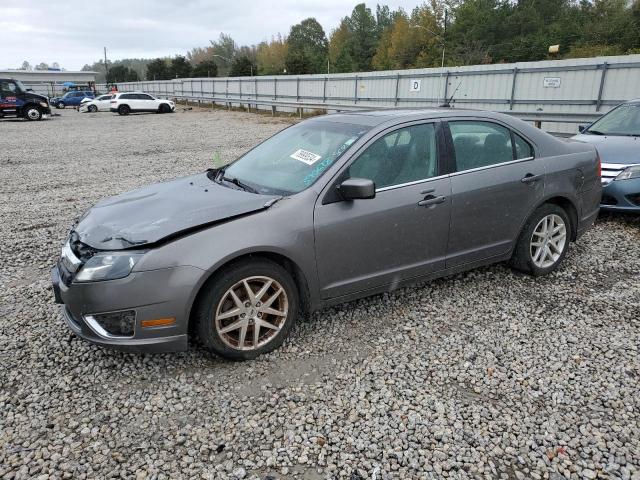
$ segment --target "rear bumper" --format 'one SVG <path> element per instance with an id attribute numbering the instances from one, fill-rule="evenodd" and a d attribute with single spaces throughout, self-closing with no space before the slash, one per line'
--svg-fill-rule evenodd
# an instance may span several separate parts
<path id="1" fill-rule="evenodd" d="M 194 290 L 203 271 L 194 267 L 178 267 L 142 272 L 135 272 L 122 279 L 98 282 L 65 284 L 60 277 L 59 267 L 55 265 L 51 271 L 51 280 L 56 303 L 61 304 L 61 312 L 66 324 L 73 333 L 90 342 L 101 346 L 138 353 L 153 353 L 183 351 L 188 349 L 188 322 Z M 128 337 L 106 335 L 87 321 L 88 316 L 120 311 L 135 310 L 135 325 L 133 335 Z M 176 322 L 169 326 L 143 327 L 144 320 L 165 319 L 174 317 Z"/>
<path id="2" fill-rule="evenodd" d="M 635 213 L 640 213 L 640 179 L 630 179 L 628 180 L 613 180 L 604 187 L 603 185 L 601 210 Z"/>

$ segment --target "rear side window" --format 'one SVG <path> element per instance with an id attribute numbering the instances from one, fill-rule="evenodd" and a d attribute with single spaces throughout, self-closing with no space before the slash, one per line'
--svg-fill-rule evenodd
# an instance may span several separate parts
<path id="1" fill-rule="evenodd" d="M 511 161 L 515 159 L 510 130 L 500 125 L 491 122 L 477 121 L 450 121 L 449 126 L 453 142 L 456 160 L 457 171 L 461 171 L 484 167 Z"/>
<path id="2" fill-rule="evenodd" d="M 522 159 L 534 157 L 534 152 L 532 146 L 525 140 L 517 134 L 514 133 L 513 136 L 515 141 L 514 143 L 515 147 L 516 159 Z"/>

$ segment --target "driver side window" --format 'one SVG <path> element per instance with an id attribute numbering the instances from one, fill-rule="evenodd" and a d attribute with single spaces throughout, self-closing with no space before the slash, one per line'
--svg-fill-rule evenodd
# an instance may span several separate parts
<path id="1" fill-rule="evenodd" d="M 387 134 L 373 143 L 351 164 L 348 171 L 350 178 L 363 178 L 373 180 L 377 189 L 427 179 L 437 175 L 437 154 L 435 124 L 429 123 L 399 129 Z"/>

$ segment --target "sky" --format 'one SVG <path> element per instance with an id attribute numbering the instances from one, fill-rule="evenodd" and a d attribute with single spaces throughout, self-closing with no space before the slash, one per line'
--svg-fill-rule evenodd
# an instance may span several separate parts
<path id="1" fill-rule="evenodd" d="M 270 2 L 255 0 L 111 0 L 105 2 L 90 2 L 62 0 L 0 0 L 0 68 L 19 68 L 26 59 L 32 66 L 44 62 L 50 65 L 55 62 L 67 70 L 77 70 L 103 57 L 103 47 L 107 46 L 107 55 L 110 60 L 125 58 L 152 58 L 187 53 L 192 47 L 209 45 L 209 40 L 217 40 L 221 32 L 230 34 L 239 45 L 256 44 L 278 33 L 288 34 L 290 26 L 308 17 L 315 17 L 323 27 L 328 36 L 331 30 L 337 26 L 341 18 L 349 14 L 359 0 L 275 0 Z M 385 2 L 392 10 L 401 7 L 409 12 L 423 0 L 393 0 Z M 367 1 L 367 5 L 375 13 L 375 3 Z"/>

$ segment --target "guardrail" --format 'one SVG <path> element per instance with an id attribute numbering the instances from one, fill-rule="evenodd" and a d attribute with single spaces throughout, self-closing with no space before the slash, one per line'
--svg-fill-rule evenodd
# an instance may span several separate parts
<path id="1" fill-rule="evenodd" d="M 301 118 L 304 110 L 318 110 L 330 112 L 392 109 L 396 106 L 382 106 L 359 104 L 352 105 L 332 102 L 291 102 L 275 100 L 265 100 L 235 97 L 216 97 L 197 94 L 199 95 L 168 95 L 177 101 L 191 102 L 201 104 L 219 104 L 229 108 L 236 105 L 249 111 L 253 108 L 257 111 L 260 106 L 269 107 L 273 116 L 279 107 L 294 110 Z M 572 113 L 534 112 L 507 110 L 496 110 L 502 113 L 514 116 L 522 120 L 534 123 L 538 128 L 542 128 L 542 122 L 551 123 L 589 124 L 601 117 L 602 113 Z M 166 96 L 164 92 L 145 90 L 150 94 L 158 96 Z M 429 105 L 424 107 L 410 107 L 413 108 L 429 108 Z"/>

